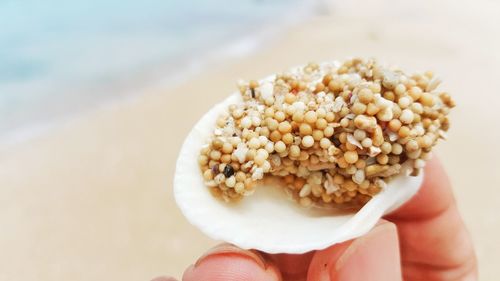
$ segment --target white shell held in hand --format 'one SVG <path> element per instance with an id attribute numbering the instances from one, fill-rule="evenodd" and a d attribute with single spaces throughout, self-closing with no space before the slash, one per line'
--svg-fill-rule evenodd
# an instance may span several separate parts
<path id="1" fill-rule="evenodd" d="M 384 190 L 375 196 L 361 209 L 355 213 L 315 208 L 306 209 L 289 199 L 282 188 L 270 186 L 257 186 L 255 193 L 237 203 L 226 203 L 212 196 L 205 184 L 197 161 L 200 150 L 213 131 L 216 118 L 232 104 L 242 102 L 240 94 L 236 93 L 214 107 L 201 118 L 186 138 L 177 161 L 174 183 L 174 194 L 176 202 L 188 220 L 211 238 L 231 243 L 246 249 L 255 249 L 269 253 L 290 253 L 297 254 L 320 249 L 358 237 L 368 232 L 383 215 L 399 207 L 417 192 L 422 182 L 423 176 L 413 177 L 401 175 L 392 180 Z"/>

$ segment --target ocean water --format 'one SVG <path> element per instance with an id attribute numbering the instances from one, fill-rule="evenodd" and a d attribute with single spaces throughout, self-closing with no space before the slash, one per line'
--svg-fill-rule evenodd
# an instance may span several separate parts
<path id="1" fill-rule="evenodd" d="M 149 73 L 161 73 L 170 67 L 182 68 L 184 61 L 202 56 L 204 52 L 216 49 L 231 41 L 266 29 L 293 15 L 304 13 L 305 1 L 295 0 L 145 0 L 141 1 L 123 0 L 96 0 L 78 1 L 49 0 L 45 1 L 29 0 L 2 0 L 0 4 L 0 137 L 27 135 L 66 116 L 95 107 L 104 102 L 121 98 L 124 94 L 124 89 L 150 77 Z"/>

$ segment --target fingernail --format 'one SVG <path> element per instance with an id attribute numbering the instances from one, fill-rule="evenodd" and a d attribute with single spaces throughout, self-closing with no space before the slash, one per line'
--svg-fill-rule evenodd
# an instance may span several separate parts
<path id="1" fill-rule="evenodd" d="M 392 223 L 384 223 L 377 226 L 366 235 L 357 239 L 349 246 L 331 269 L 330 274 L 331 280 L 351 281 L 358 280 L 372 280 L 376 281 L 380 280 L 389 281 L 401 280 L 401 270 L 399 252 L 399 246 L 396 228 Z"/>
<path id="2" fill-rule="evenodd" d="M 233 245 L 229 244 L 221 244 L 211 249 L 198 259 L 196 263 L 195 262 L 195 267 L 199 266 L 200 264 L 208 258 L 215 256 L 224 255 L 231 255 L 243 257 L 250 259 L 260 266 L 264 271 L 266 268 L 266 264 L 263 258 L 258 254 L 251 250 L 244 250 Z"/>

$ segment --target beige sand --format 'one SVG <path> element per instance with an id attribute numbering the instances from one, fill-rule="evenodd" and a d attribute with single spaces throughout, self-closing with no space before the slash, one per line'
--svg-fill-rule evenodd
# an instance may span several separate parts
<path id="1" fill-rule="evenodd" d="M 333 15 L 316 18 L 284 34 L 268 47 L 249 57 L 214 66 L 207 74 L 201 75 L 178 87 L 144 95 L 138 102 L 119 104 L 112 109 L 94 113 L 61 127 L 45 136 L 0 150 L 0 280 L 145 280 L 166 272 L 180 277 L 184 268 L 213 243 L 185 221 L 175 206 L 171 192 L 174 163 L 183 138 L 197 119 L 213 104 L 235 89 L 234 82 L 239 78 L 256 78 L 304 62 L 351 56 L 373 56 L 390 63 L 398 62 L 406 69 L 426 70 L 429 66 L 444 79 L 444 86 L 453 94 L 459 104 L 452 116 L 453 123 L 448 142 L 440 145 L 438 150 L 452 178 L 460 207 L 475 240 L 481 268 L 482 280 L 497 280 L 497 261 L 500 256 L 500 221 L 497 208 L 500 195 L 500 173 L 496 161 L 500 156 L 499 107 L 500 51 L 500 5 L 495 1 L 458 6 L 454 0 L 436 7 L 433 1 L 420 1 L 412 7 L 392 1 L 377 3 L 360 12 L 357 8 L 361 6 L 355 0 L 350 6 L 334 7 Z"/>

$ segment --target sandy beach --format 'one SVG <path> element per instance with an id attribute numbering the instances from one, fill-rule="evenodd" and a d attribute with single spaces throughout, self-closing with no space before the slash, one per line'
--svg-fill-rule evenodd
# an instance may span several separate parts
<path id="1" fill-rule="evenodd" d="M 255 79 L 305 62 L 338 59 L 355 56 L 374 57 L 407 70 L 433 70 L 445 83 L 441 86 L 453 95 L 458 105 L 452 113 L 449 140 L 440 144 L 437 150 L 451 177 L 460 209 L 474 239 L 480 264 L 481 280 L 496 280 L 499 274 L 497 261 L 500 257 L 500 219 L 496 210 L 500 196 L 500 173 L 496 161 L 500 156 L 500 132 L 496 123 L 500 120 L 498 85 L 500 74 L 500 3 L 484 0 L 456 5 L 454 1 L 437 2 L 431 1 L 410 2 L 376 1 L 360 10 L 360 1 L 323 8 L 329 11 L 280 34 L 253 55 L 209 65 L 210 69 L 182 84 L 145 93 L 133 101 L 119 102 L 103 110 L 96 110 L 59 126 L 48 133 L 28 141 L 0 148 L 0 249 L 0 280 L 148 280 L 158 275 L 169 274 L 179 278 L 184 270 L 206 249 L 216 243 L 188 224 L 176 207 L 171 192 L 175 161 L 184 137 L 202 114 L 214 104 L 236 89 L 235 82 L 239 79 Z"/>

